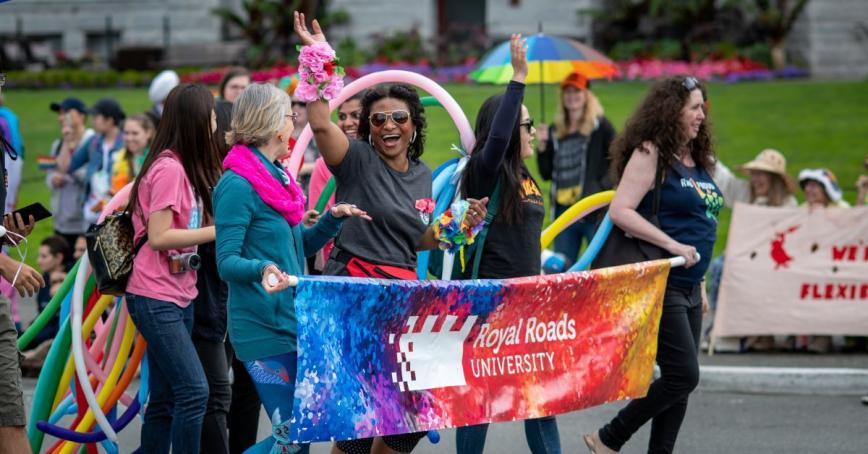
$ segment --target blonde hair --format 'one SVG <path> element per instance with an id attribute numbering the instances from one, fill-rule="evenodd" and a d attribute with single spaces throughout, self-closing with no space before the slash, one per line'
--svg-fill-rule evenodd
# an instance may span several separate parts
<path id="1" fill-rule="evenodd" d="M 759 170 L 752 170 L 752 172 L 762 172 L 768 174 L 770 177 L 770 184 L 768 193 L 766 197 L 768 202 L 768 206 L 775 207 L 784 206 L 789 198 L 793 196 L 784 179 L 781 175 L 771 172 Z M 752 185 L 750 189 L 752 204 L 758 197 L 755 193 Z"/>
<path id="2" fill-rule="evenodd" d="M 229 132 L 226 133 L 226 143 L 230 145 L 241 144 L 256 146 L 260 146 L 268 142 L 283 126 L 287 113 L 291 108 L 291 100 L 285 92 L 270 84 L 254 83 L 247 87 L 234 102 Z"/>
<path id="3" fill-rule="evenodd" d="M 578 123 L 578 132 L 584 136 L 589 136 L 593 131 L 597 123 L 597 119 L 605 114 L 597 97 L 589 90 L 585 90 L 586 99 L 584 109 Z M 568 123 L 569 111 L 563 106 L 563 91 L 558 102 L 558 107 L 554 121 L 556 134 L 558 138 L 562 138 L 570 133 L 570 123 Z"/>

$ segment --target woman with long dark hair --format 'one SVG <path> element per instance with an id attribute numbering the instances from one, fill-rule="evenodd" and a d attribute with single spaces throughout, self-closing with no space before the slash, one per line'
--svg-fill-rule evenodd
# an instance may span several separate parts
<path id="1" fill-rule="evenodd" d="M 686 258 L 686 266 L 670 270 L 665 293 L 658 337 L 657 361 L 662 375 L 651 384 L 646 397 L 631 401 L 607 426 L 583 437 L 592 453 L 616 453 L 644 424 L 653 419 L 648 452 L 671 453 L 687 408 L 688 397 L 699 382 L 698 351 L 703 314 L 708 306 L 704 281 L 715 243 L 719 212 L 725 201 L 712 176 L 715 163 L 709 123 L 706 116 L 706 91 L 694 77 L 675 77 L 656 82 L 629 121 L 623 133 L 616 138 L 610 150 L 617 189 L 609 209 L 611 220 L 628 234 L 657 246 L 673 255 Z M 654 186 L 660 186 L 660 200 L 657 214 L 658 226 L 648 220 L 652 214 Z"/>
<path id="2" fill-rule="evenodd" d="M 134 241 L 136 245 L 146 240 L 136 256 L 127 288 L 126 300 L 130 315 L 148 344 L 150 398 L 141 434 L 142 450 L 150 453 L 199 453 L 202 422 L 208 397 L 208 384 L 190 336 L 193 322 L 192 300 L 197 296 L 195 255 L 197 245 L 215 240 L 215 226 L 202 227 L 214 218 L 210 194 L 220 175 L 218 152 L 214 137 L 216 126 L 213 97 L 207 89 L 199 85 L 181 84 L 169 94 L 156 136 L 131 192 L 129 206 L 135 232 Z"/>
<path id="3" fill-rule="evenodd" d="M 489 228 L 479 267 L 479 278 L 501 279 L 540 275 L 540 238 L 545 215 L 543 198 L 539 187 L 523 161 L 533 157 L 535 129 L 527 108 L 522 103 L 528 67 L 524 40 L 518 34 L 511 37 L 511 58 L 514 74 L 505 93 L 488 98 L 480 108 L 475 126 L 476 142 L 467 169 L 462 178 L 460 191 L 467 197 L 479 198 L 493 197 L 493 192 L 499 188 L 499 206 L 492 208 L 498 211 Z M 555 417 L 549 416 L 525 420 L 525 434 L 530 451 L 536 454 L 560 454 L 560 441 Z M 462 454 L 479 454 L 483 452 L 488 424 L 457 428 L 456 436 L 457 453 Z"/>

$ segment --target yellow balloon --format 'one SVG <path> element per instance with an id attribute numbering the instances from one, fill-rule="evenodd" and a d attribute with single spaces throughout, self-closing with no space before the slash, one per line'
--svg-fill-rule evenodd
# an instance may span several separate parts
<path id="1" fill-rule="evenodd" d="M 544 250 L 553 240 L 559 234 L 575 221 L 580 219 L 592 212 L 609 204 L 614 196 L 615 191 L 609 190 L 591 195 L 580 200 L 562 214 L 547 228 L 542 232 L 541 239 L 541 246 Z"/>

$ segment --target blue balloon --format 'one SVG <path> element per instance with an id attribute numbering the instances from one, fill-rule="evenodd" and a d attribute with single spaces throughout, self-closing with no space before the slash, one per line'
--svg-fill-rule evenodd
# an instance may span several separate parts
<path id="1" fill-rule="evenodd" d="M 436 219 L 445 212 L 454 196 L 456 189 L 454 185 L 449 184 L 454 174 L 458 164 L 458 158 L 454 158 L 439 166 L 432 174 L 434 179 L 432 183 L 432 193 L 433 197 L 436 202 L 434 211 L 431 220 Z M 421 251 L 417 253 L 417 279 L 423 280 L 427 279 L 428 273 L 428 266 L 430 255 L 430 251 Z"/>
<path id="2" fill-rule="evenodd" d="M 592 262 L 594 260 L 601 249 L 612 229 L 612 224 L 608 212 L 607 212 L 603 220 L 585 251 L 580 258 L 568 271 L 569 272 L 583 271 L 589 269 Z"/>

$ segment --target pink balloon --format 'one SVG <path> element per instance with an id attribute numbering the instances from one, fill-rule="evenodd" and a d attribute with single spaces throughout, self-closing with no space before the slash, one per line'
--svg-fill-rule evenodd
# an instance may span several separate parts
<path id="1" fill-rule="evenodd" d="M 400 70 L 387 70 L 366 75 L 345 86 L 338 97 L 329 103 L 330 111 L 333 111 L 348 98 L 370 87 L 383 83 L 404 83 L 416 86 L 426 91 L 439 101 L 448 113 L 458 129 L 462 145 L 468 153 L 472 150 L 475 142 L 475 136 L 468 120 L 462 109 L 450 94 L 438 84 L 429 78 L 416 73 Z M 298 138 L 289 158 L 286 167 L 295 179 L 301 166 L 305 150 L 313 136 L 311 128 L 308 124 Z"/>

